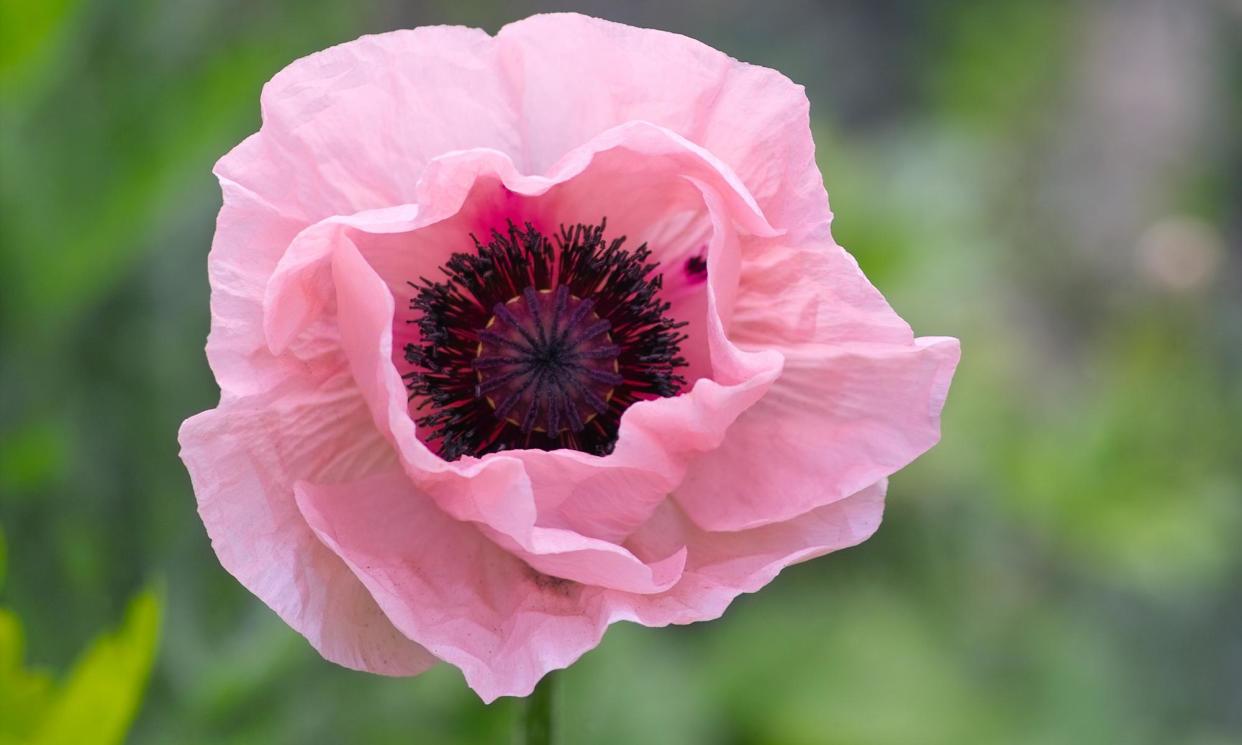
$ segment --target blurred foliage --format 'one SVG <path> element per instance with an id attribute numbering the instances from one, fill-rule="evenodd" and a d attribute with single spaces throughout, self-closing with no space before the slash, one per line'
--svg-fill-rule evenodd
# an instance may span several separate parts
<path id="1" fill-rule="evenodd" d="M 0 7 L 0 80 L 8 87 L 15 83 L 48 53 L 57 34 L 66 30 L 77 3 L 73 0 L 50 0 L 43 2 L 34 2 L 30 0 L 6 0 Z"/>
<path id="2" fill-rule="evenodd" d="M 918 332 L 960 336 L 964 353 L 937 448 L 893 479 L 886 525 L 866 546 L 793 568 L 715 623 L 657 631 L 622 625 L 564 676 L 563 742 L 740 745 L 895 745 L 907 743 L 1226 743 L 1242 741 L 1242 187 L 1242 13 L 1213 0 L 1161 0 L 1089 4 L 978 0 L 767 4 L 761 14 L 744 1 L 612 4 L 597 0 L 575 6 L 599 16 L 686 33 L 746 60 L 778 68 L 808 88 L 821 163 L 836 215 L 834 234 Z M 433 2 L 0 0 L 0 521 L 10 529 L 0 562 L 0 738 L 0 742 L 118 742 L 137 705 L 162 617 L 161 645 L 131 743 L 504 743 L 518 711 L 512 700 L 483 707 L 449 667 L 404 680 L 362 675 L 329 665 L 218 566 L 199 522 L 174 439 L 180 420 L 213 404 L 217 394 L 201 353 L 208 323 L 205 260 L 219 198 L 210 163 L 257 127 L 260 86 L 289 60 L 362 33 L 430 23 L 465 23 L 488 28 L 558 3 Z M 167 591 L 126 602 L 153 573 L 168 578 Z M 121 628 L 80 649 L 124 612 Z M 41 669 L 71 670 L 59 683 Z"/>
<path id="3" fill-rule="evenodd" d="M 46 671 L 24 667 L 24 630 L 17 616 L 8 609 L 0 607 L 0 704 L 0 745 L 114 745 L 122 742 L 138 709 L 156 652 L 161 610 L 160 596 L 152 590 L 144 590 L 131 601 L 122 626 L 115 631 L 98 636 L 74 664 L 63 681 L 56 685 Z M 0 581 L 5 566 L 0 562 Z M 4 542 L 0 538 L 0 557 Z"/>

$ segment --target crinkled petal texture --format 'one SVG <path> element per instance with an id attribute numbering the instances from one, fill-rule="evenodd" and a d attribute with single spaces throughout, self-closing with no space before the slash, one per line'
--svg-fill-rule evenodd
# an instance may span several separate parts
<path id="1" fill-rule="evenodd" d="M 329 659 L 353 668 L 394 675 L 416 674 L 439 659 L 455 665 L 484 700 L 528 693 L 543 674 L 574 662 L 618 619 L 655 626 L 716 618 L 736 595 L 763 587 L 786 565 L 862 542 L 879 526 L 887 477 L 937 442 L 940 413 L 958 357 L 957 341 L 915 337 L 830 235 L 827 197 L 816 167 L 804 91 L 773 70 L 747 65 L 685 37 L 572 15 L 547 15 L 508 25 L 494 37 L 470 28 L 431 27 L 362 38 L 295 62 L 265 86 L 262 128 L 216 165 L 225 198 L 209 260 L 213 321 L 206 352 L 222 391 L 220 405 L 185 422 L 179 438 L 204 522 L 222 564 Z M 450 255 L 511 220 L 544 229 L 605 217 L 611 233 L 647 244 L 660 264 L 671 315 L 685 323 L 688 384 L 677 397 L 638 402 L 625 411 L 613 453 L 513 450 L 448 462 L 427 445 L 402 382 L 402 348 L 418 334 L 407 318 L 411 280 L 434 275 Z"/>

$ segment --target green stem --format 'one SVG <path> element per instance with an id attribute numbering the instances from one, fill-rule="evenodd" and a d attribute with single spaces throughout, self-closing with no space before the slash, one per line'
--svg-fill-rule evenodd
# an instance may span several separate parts
<path id="1" fill-rule="evenodd" d="M 552 745 L 554 733 L 554 719 L 557 673 L 553 672 L 548 674 L 539 682 L 534 690 L 524 701 L 522 719 L 523 745 Z"/>

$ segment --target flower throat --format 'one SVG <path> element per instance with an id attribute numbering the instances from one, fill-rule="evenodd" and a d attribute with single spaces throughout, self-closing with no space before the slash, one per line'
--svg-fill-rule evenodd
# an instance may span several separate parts
<path id="1" fill-rule="evenodd" d="M 473 236 L 474 253 L 454 253 L 440 269 L 447 279 L 437 282 L 422 278 L 410 303 L 420 335 L 419 343 L 405 346 L 405 358 L 414 368 L 404 375 L 411 399 L 418 399 L 417 425 L 427 429 L 426 441 L 447 460 L 518 448 L 552 449 L 569 448 L 601 456 L 613 450 L 622 413 L 636 401 L 677 395 L 686 380 L 676 371 L 687 364 L 679 353 L 684 322 L 675 322 L 668 316 L 669 304 L 659 299 L 662 277 L 645 244 L 631 251 L 623 249 L 624 237 L 606 241 L 603 220 L 597 225 L 563 226 L 551 240 L 528 223 L 523 229 L 509 223 L 507 233 L 493 231 L 486 246 Z"/>

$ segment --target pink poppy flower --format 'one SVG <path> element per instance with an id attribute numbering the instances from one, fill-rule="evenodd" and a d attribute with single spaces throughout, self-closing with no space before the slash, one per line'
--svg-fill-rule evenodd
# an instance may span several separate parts
<path id="1" fill-rule="evenodd" d="M 494 38 L 475 28 L 429 27 L 362 38 L 300 59 L 276 75 L 262 93 L 263 126 L 216 164 L 224 199 L 209 260 L 213 319 L 206 353 L 222 391 L 219 407 L 185 421 L 179 436 L 203 520 L 222 565 L 334 663 L 383 674 L 412 676 L 440 660 L 457 666 L 482 699 L 528 694 L 544 673 L 573 663 L 617 620 L 659 626 L 717 618 L 736 595 L 760 589 L 785 566 L 865 541 L 880 523 L 887 477 L 933 446 L 959 348 L 954 338 L 916 338 L 830 235 L 831 214 L 815 159 L 804 90 L 773 70 L 742 63 L 689 38 L 573 15 L 544 15 L 506 26 Z"/>

